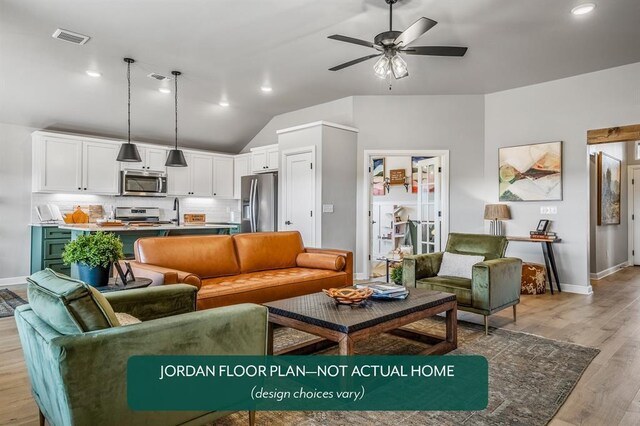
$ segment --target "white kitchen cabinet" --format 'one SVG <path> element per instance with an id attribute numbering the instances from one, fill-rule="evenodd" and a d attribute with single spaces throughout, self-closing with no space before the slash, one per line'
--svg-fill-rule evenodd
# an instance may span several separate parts
<path id="1" fill-rule="evenodd" d="M 225 156 L 213 156 L 213 196 L 223 198 L 233 198 L 234 192 L 234 158 Z"/>
<path id="2" fill-rule="evenodd" d="M 119 191 L 118 185 L 119 181 L 119 169 L 117 166 L 117 157 L 120 146 L 112 143 L 94 142 L 84 142 L 83 147 L 82 165 L 83 171 L 83 179 L 82 190 L 87 193 L 94 194 L 117 194 Z"/>
<path id="3" fill-rule="evenodd" d="M 251 161 L 252 171 L 255 173 L 260 173 L 274 171 L 278 171 L 279 153 L 279 149 L 277 144 L 265 146 L 251 149 Z"/>
<path id="4" fill-rule="evenodd" d="M 213 156 L 205 153 L 187 152 L 185 150 L 184 155 L 187 163 L 187 167 L 168 167 L 167 179 L 168 195 L 179 196 L 213 197 Z"/>
<path id="5" fill-rule="evenodd" d="M 116 160 L 120 144 L 115 142 L 105 142 L 90 138 L 85 139 L 77 136 L 70 136 L 42 133 L 34 133 L 33 144 L 32 192 L 80 193 L 101 194 L 109 195 L 118 193 L 119 165 Z"/>
<path id="6" fill-rule="evenodd" d="M 166 172 L 165 161 L 166 163 L 167 149 L 137 145 L 138 151 L 141 158 L 141 162 L 122 162 L 121 165 L 122 170 L 136 170 L 147 171 Z"/>
<path id="7" fill-rule="evenodd" d="M 233 196 L 234 199 L 241 199 L 241 178 L 252 174 L 252 166 L 251 162 L 252 158 L 251 154 L 242 154 L 234 157 L 234 181 L 233 185 L 234 189 Z"/>

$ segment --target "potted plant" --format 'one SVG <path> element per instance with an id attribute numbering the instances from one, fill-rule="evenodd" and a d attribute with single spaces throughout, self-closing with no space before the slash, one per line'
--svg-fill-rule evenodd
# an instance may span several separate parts
<path id="1" fill-rule="evenodd" d="M 75 263 L 77 266 L 80 280 L 95 287 L 107 285 L 112 263 L 124 258 L 123 251 L 123 245 L 120 239 L 114 233 L 105 233 L 100 231 L 95 233 L 80 236 L 66 244 L 62 256 L 65 264 Z"/>
<path id="2" fill-rule="evenodd" d="M 393 282 L 398 285 L 402 285 L 403 270 L 402 266 L 398 266 L 394 268 L 391 271 L 390 277 Z"/>

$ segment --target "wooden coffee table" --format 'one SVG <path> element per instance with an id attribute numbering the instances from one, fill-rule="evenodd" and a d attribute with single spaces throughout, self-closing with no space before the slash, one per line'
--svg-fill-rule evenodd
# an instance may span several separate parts
<path id="1" fill-rule="evenodd" d="M 389 301 L 371 301 L 368 307 L 353 307 L 337 304 L 323 293 L 317 293 L 265 303 L 269 311 L 268 352 L 273 355 L 273 328 L 274 324 L 288 327 L 315 335 L 317 339 L 290 346 L 276 352 L 275 355 L 296 355 L 313 353 L 338 343 L 340 355 L 353 355 L 355 342 L 384 333 L 388 333 L 433 345 L 421 354 L 443 354 L 457 348 L 457 304 L 455 295 L 431 290 L 411 288 L 409 296 L 405 300 Z M 416 330 L 403 328 L 403 326 L 446 311 L 446 336 L 436 336 Z"/>

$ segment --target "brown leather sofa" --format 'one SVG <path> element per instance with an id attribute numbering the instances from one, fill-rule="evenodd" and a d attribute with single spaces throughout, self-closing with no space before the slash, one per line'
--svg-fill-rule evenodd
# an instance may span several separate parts
<path id="1" fill-rule="evenodd" d="M 198 287 L 197 305 L 198 310 L 242 303 L 262 303 L 317 292 L 325 288 L 351 286 L 353 282 L 353 260 L 351 251 L 305 248 L 301 236 L 297 231 L 239 234 L 233 236 L 219 235 L 140 238 L 135 243 L 135 261 L 130 262 L 135 275 L 152 279 L 154 285 L 185 283 Z"/>

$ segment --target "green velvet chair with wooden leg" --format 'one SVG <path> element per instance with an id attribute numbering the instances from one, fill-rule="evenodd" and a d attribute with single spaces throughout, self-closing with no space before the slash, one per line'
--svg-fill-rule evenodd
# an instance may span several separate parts
<path id="1" fill-rule="evenodd" d="M 506 237 L 480 234 L 472 234 L 450 233 L 445 252 L 461 255 L 480 256 L 485 259 L 472 265 L 469 277 L 451 276 L 440 274 L 444 252 L 407 256 L 403 259 L 403 284 L 408 287 L 424 288 L 456 294 L 458 303 L 458 309 L 484 315 L 485 334 L 488 334 L 488 315 L 512 306 L 514 323 L 516 319 L 516 306 L 520 300 L 522 265 L 521 259 L 504 257 L 508 243 Z"/>
<path id="2" fill-rule="evenodd" d="M 40 425 L 46 420 L 52 426 L 84 425 L 199 425 L 208 423 L 230 413 L 210 411 L 131 411 L 127 403 L 127 360 L 134 355 L 266 355 L 267 308 L 252 304 L 242 304 L 195 312 L 197 287 L 183 284 L 135 289 L 101 295 L 96 289 L 48 269 L 29 276 L 28 298 L 30 304 L 17 307 L 15 317 L 34 398 L 40 410 Z M 248 421 L 253 425 L 254 415 L 251 411 Z"/>

